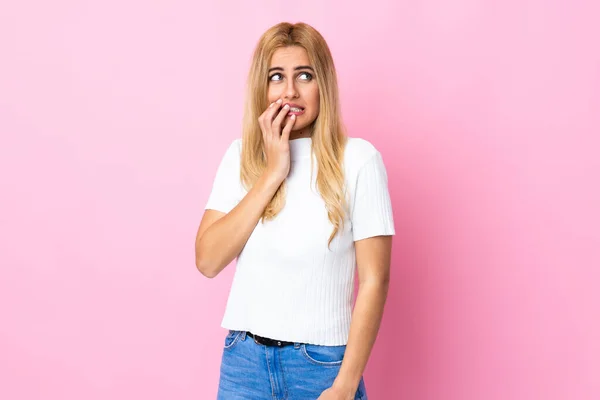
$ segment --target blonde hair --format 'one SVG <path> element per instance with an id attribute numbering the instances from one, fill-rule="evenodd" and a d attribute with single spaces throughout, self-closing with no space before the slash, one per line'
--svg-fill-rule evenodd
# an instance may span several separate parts
<path id="1" fill-rule="evenodd" d="M 337 77 L 331 53 L 322 35 L 312 27 L 304 23 L 291 24 L 283 22 L 271 27 L 261 37 L 255 49 L 247 81 L 246 107 L 244 112 L 240 179 L 247 190 L 253 186 L 266 167 L 266 161 L 263 149 L 263 137 L 257 120 L 267 107 L 268 73 L 270 60 L 277 49 L 289 46 L 299 46 L 305 49 L 314 72 L 319 89 L 320 107 L 318 115 L 312 126 L 312 150 L 316 157 L 318 169 L 316 182 L 318 190 L 326 205 L 329 221 L 335 226 L 328 240 L 328 246 L 343 225 L 347 206 L 344 178 L 343 159 L 347 138 L 344 132 L 339 110 Z M 262 222 L 275 218 L 285 204 L 286 185 L 284 180 L 262 215 Z"/>

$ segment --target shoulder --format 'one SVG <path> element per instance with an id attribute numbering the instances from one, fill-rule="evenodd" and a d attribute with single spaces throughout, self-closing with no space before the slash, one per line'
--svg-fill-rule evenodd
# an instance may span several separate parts
<path id="1" fill-rule="evenodd" d="M 355 137 L 348 137 L 347 143 L 345 148 L 344 159 L 347 167 L 353 170 L 358 170 L 365 164 L 379 153 L 378 149 L 370 142 L 364 139 Z"/>
<path id="2" fill-rule="evenodd" d="M 240 138 L 235 138 L 230 144 L 228 150 L 238 154 L 241 153 L 242 145 L 242 139 Z"/>
<path id="3" fill-rule="evenodd" d="M 241 138 L 237 138 L 230 142 L 227 148 L 223 157 L 223 158 L 229 160 L 227 161 L 232 161 L 239 160 L 241 155 L 242 144 L 242 140 Z"/>
<path id="4" fill-rule="evenodd" d="M 238 170 L 241 162 L 241 139 L 235 139 L 228 144 L 225 150 L 214 150 L 213 155 L 214 156 L 220 152 L 220 161 L 218 169 L 218 174 L 229 173 L 224 171 L 231 171 L 231 173 Z M 215 157 L 219 157 L 218 155 Z"/>

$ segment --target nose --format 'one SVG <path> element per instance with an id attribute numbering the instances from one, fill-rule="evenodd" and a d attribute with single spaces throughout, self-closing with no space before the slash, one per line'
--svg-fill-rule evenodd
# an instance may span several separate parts
<path id="1" fill-rule="evenodd" d="M 295 84 L 294 80 L 290 79 L 288 81 L 284 91 L 284 95 L 286 99 L 294 98 L 298 97 L 298 93 Z"/>

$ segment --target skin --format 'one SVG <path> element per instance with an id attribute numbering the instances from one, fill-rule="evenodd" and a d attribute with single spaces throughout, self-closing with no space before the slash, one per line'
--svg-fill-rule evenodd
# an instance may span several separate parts
<path id="1" fill-rule="evenodd" d="M 391 256 L 392 236 L 376 236 L 355 242 L 356 259 L 359 281 L 359 288 L 355 305 L 352 316 L 349 337 L 342 365 L 332 387 L 323 392 L 317 400 L 353 400 L 379 330 L 389 286 Z"/>
<path id="2" fill-rule="evenodd" d="M 267 100 L 271 103 L 259 118 L 258 122 L 262 132 L 267 161 L 267 167 L 265 173 L 277 181 L 282 181 L 287 177 L 290 167 L 290 161 L 289 140 L 307 137 L 311 137 L 313 124 L 319 113 L 320 101 L 318 84 L 305 49 L 298 46 L 289 46 L 275 50 L 269 65 Z M 294 104 L 303 108 L 303 113 L 297 116 L 289 114 L 289 104 Z"/>
<path id="3" fill-rule="evenodd" d="M 319 89 L 316 78 L 305 49 L 297 46 L 290 46 L 277 49 L 273 55 L 269 67 L 268 102 L 273 103 L 279 100 L 283 101 L 279 104 L 293 103 L 304 107 L 304 113 L 298 116 L 290 136 L 290 140 L 310 136 L 312 125 L 319 113 L 320 100 L 319 95 Z M 284 123 L 290 118 L 289 113 L 285 118 Z"/>
<path id="4" fill-rule="evenodd" d="M 319 113 L 319 88 L 310 69 L 296 69 L 301 66 L 310 66 L 306 51 L 299 47 L 287 47 L 276 50 L 272 58 L 270 68 L 276 68 L 269 75 L 268 99 L 271 104 L 259 118 L 267 159 L 267 168 L 255 185 L 234 209 L 227 214 L 214 210 L 205 210 L 196 238 L 196 265 L 202 274 L 212 279 L 239 254 L 258 222 L 262 213 L 281 183 L 288 176 L 290 164 L 289 140 L 311 136 L 312 125 Z M 333 385 L 322 393 L 317 400 L 353 400 L 379 330 L 389 286 L 392 236 L 377 236 L 354 242 L 359 282 L 359 290 L 352 316 L 349 337 L 343 362 Z M 284 106 L 288 102 L 297 104 L 305 108 L 304 114 L 294 118 Z"/>
<path id="5" fill-rule="evenodd" d="M 378 236 L 355 242 L 356 259 L 359 278 L 359 290 L 353 313 L 349 337 L 343 363 L 333 386 L 322 393 L 318 400 L 353 400 L 360 381 L 363 374 L 380 326 L 388 290 L 392 240 L 392 236 Z M 286 150 L 287 138 L 286 131 L 291 129 L 289 140 L 310 136 L 312 125 L 319 113 L 319 89 L 312 69 L 302 67 L 310 66 L 307 53 L 303 48 L 294 46 L 279 49 L 274 53 L 270 65 L 268 99 L 271 104 L 262 116 L 260 121 L 267 149 L 267 154 L 282 162 L 284 158 L 280 156 Z M 290 129 L 290 117 L 286 109 L 280 107 L 289 102 L 305 107 L 304 114 L 299 116 Z M 286 164 L 271 163 L 275 171 L 278 167 L 286 176 L 289 171 L 289 158 L 285 158 Z M 281 140 L 278 133 L 281 129 L 281 124 L 285 124 Z"/>

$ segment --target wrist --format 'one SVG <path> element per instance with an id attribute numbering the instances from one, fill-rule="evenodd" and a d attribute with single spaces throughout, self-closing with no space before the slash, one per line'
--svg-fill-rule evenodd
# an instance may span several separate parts
<path id="1" fill-rule="evenodd" d="M 285 178 L 286 177 L 281 177 L 280 174 L 276 173 L 271 170 L 267 169 L 266 168 L 262 176 L 263 179 L 265 184 L 269 186 L 274 186 L 277 188 L 279 187 Z"/>
<path id="2" fill-rule="evenodd" d="M 341 393 L 349 396 L 351 395 L 354 399 L 354 395 L 358 389 L 359 382 L 355 382 L 348 380 L 344 380 L 339 377 L 334 380 L 332 387 Z"/>

